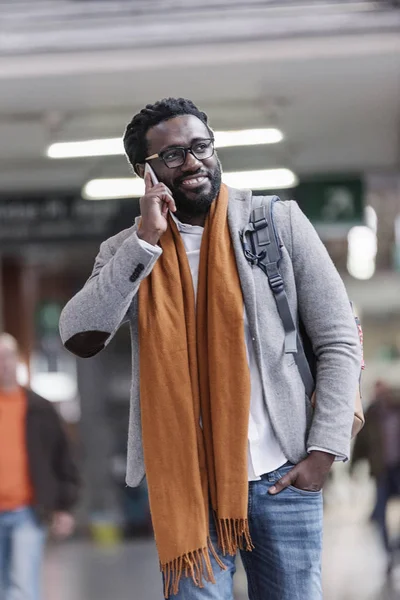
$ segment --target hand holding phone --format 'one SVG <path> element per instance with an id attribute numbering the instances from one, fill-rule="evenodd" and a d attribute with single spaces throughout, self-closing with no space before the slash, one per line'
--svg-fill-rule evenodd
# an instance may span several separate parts
<path id="1" fill-rule="evenodd" d="M 176 209 L 175 202 L 171 192 L 165 184 L 159 182 L 153 170 L 150 165 L 146 163 L 144 172 L 145 190 L 144 196 L 140 199 L 141 217 L 141 224 L 138 232 L 138 236 L 152 245 L 156 245 L 162 235 L 166 231 L 168 224 L 167 219 L 168 213 L 168 209 L 175 213 Z"/>
<path id="2" fill-rule="evenodd" d="M 159 182 L 157 177 L 153 169 L 149 163 L 147 161 L 145 164 L 144 175 L 145 173 L 145 181 L 146 179 L 146 175 L 150 175 L 151 181 L 153 186 L 156 186 Z"/>

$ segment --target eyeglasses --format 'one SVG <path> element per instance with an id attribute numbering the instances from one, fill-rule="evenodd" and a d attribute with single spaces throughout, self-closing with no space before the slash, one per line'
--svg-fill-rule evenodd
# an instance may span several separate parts
<path id="1" fill-rule="evenodd" d="M 185 147 L 175 146 L 157 154 L 154 154 L 146 158 L 145 161 L 149 161 L 158 158 L 160 158 L 168 168 L 174 168 L 182 166 L 185 162 L 189 152 L 198 160 L 204 160 L 210 158 L 214 153 L 214 139 L 210 138 L 195 141 L 190 147 Z"/>

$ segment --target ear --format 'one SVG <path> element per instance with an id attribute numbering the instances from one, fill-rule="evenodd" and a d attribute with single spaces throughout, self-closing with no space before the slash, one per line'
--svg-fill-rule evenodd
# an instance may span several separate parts
<path id="1" fill-rule="evenodd" d="M 144 178 L 144 173 L 145 165 L 143 164 L 137 163 L 134 168 L 135 171 L 139 177 Z"/>

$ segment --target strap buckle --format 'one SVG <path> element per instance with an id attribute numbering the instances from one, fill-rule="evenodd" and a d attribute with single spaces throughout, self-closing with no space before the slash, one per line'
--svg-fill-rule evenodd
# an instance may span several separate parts
<path id="1" fill-rule="evenodd" d="M 255 227 L 252 221 L 240 232 L 240 237 L 245 257 L 253 266 L 259 264 L 266 256 L 266 251 L 264 250 L 259 253 L 260 254 L 255 254 L 253 250 L 253 245 L 251 242 L 252 237 L 256 232 L 263 227 Z"/>
<path id="2" fill-rule="evenodd" d="M 282 278 L 280 274 L 279 273 L 275 273 L 275 274 L 271 276 L 269 280 L 271 288 L 273 289 L 273 291 L 277 293 L 283 290 L 284 286 L 284 283 Z"/>

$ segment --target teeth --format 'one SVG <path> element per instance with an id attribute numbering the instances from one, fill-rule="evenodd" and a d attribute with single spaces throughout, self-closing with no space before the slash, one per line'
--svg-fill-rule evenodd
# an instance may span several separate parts
<path id="1" fill-rule="evenodd" d="M 200 176 L 202 177 L 188 179 L 183 181 L 183 184 L 187 186 L 192 186 L 197 185 L 203 182 L 206 178 L 204 176 Z"/>

